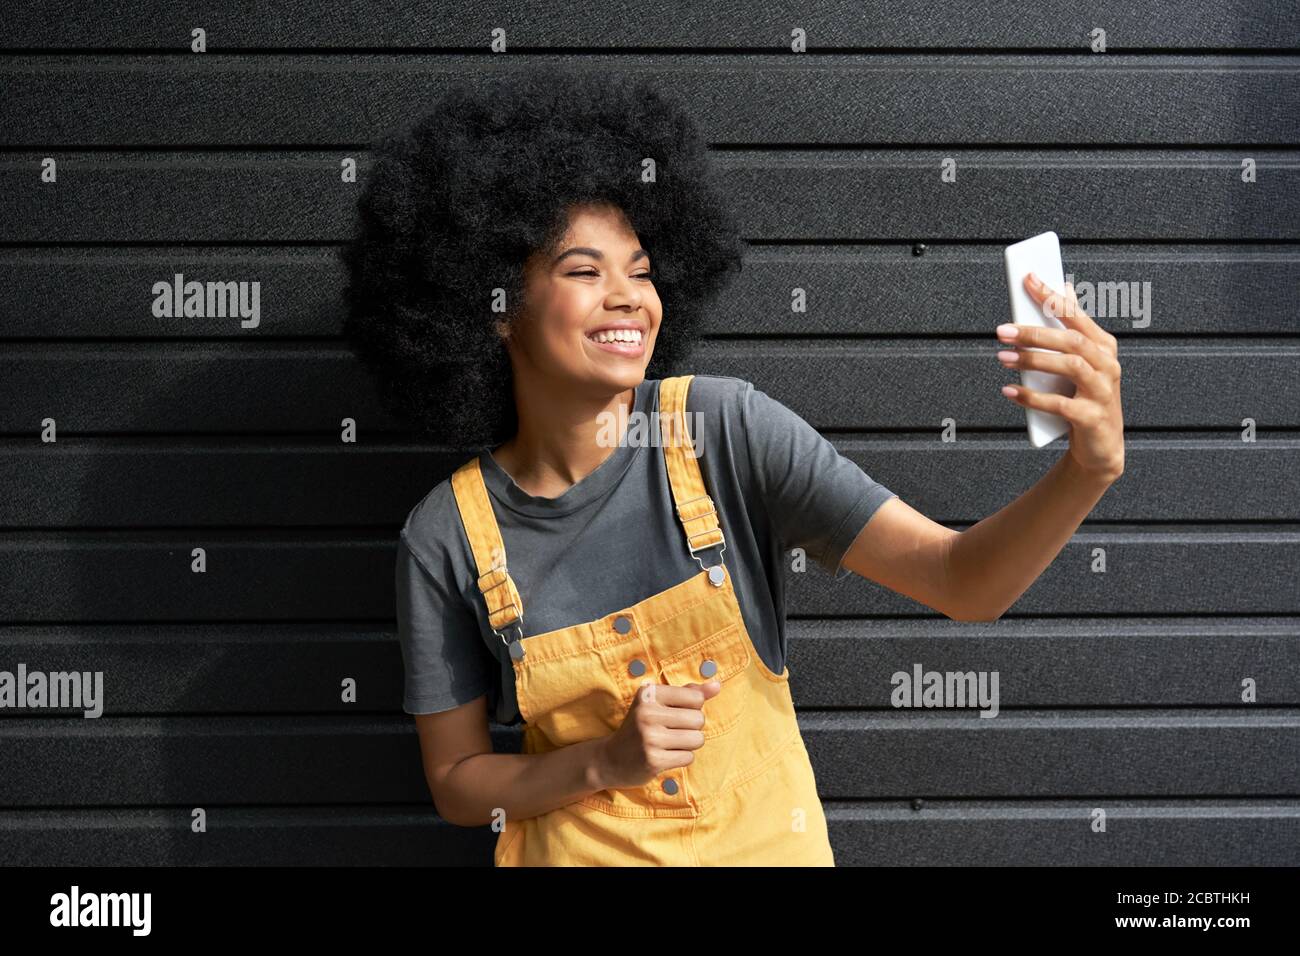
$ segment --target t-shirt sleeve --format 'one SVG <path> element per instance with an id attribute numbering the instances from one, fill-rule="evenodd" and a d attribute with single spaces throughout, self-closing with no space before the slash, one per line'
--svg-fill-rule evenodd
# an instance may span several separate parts
<path id="1" fill-rule="evenodd" d="M 833 444 L 794 411 L 746 381 L 740 391 L 741 413 L 755 485 L 784 549 L 803 548 L 807 555 L 839 579 L 851 573 L 842 567 L 843 558 L 863 527 L 879 507 L 896 494 L 869 476 L 858 464 L 840 454 Z"/>
<path id="2" fill-rule="evenodd" d="M 496 665 L 494 658 L 483 644 L 476 618 L 449 582 L 449 569 L 440 575 L 431 572 L 411 548 L 404 530 L 399 537 L 395 570 L 397 631 L 404 668 L 403 710 L 410 714 L 433 713 L 452 709 L 489 692 Z"/>

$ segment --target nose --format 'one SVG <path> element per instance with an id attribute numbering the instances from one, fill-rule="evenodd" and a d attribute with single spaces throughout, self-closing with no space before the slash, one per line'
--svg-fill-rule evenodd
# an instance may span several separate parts
<path id="1" fill-rule="evenodd" d="M 632 317 L 644 314 L 641 297 L 635 294 L 627 295 L 620 293 L 613 293 L 606 298 L 604 305 L 607 312 L 623 313 L 623 317 Z"/>

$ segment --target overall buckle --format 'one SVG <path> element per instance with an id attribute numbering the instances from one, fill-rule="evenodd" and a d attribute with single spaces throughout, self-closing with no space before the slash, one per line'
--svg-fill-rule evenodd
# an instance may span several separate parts
<path id="1" fill-rule="evenodd" d="M 680 522 L 692 521 L 712 515 L 717 516 L 717 512 L 713 502 L 709 495 L 705 494 L 674 506 Z M 711 534 L 716 529 L 721 537 L 720 543 L 725 547 L 725 535 L 720 525 L 715 521 L 719 527 L 692 534 L 687 532 L 688 549 L 693 557 L 697 552 L 707 548 L 717 546 L 717 543 L 694 546 L 692 542 L 696 538 Z M 682 507 L 701 500 L 707 500 L 711 506 L 708 510 L 687 518 L 682 513 Z"/>
<path id="2" fill-rule="evenodd" d="M 523 616 L 522 609 L 516 601 L 512 600 L 507 604 L 503 605 L 499 610 L 514 609 L 514 619 L 503 628 L 490 628 L 511 651 L 512 656 L 515 656 L 514 646 L 523 638 L 522 623 Z M 490 616 L 493 612 L 490 603 L 486 601 L 487 593 L 506 584 L 509 579 L 507 566 L 503 564 L 479 576 L 477 581 L 480 592 L 484 595 Z M 485 588 L 482 584 L 483 579 L 497 572 L 501 572 L 501 580 Z M 503 633 L 512 627 L 518 629 L 518 638 L 513 642 L 507 640 Z M 522 646 L 519 646 L 519 656 L 522 656 Z"/>
<path id="3" fill-rule="evenodd" d="M 512 659 L 517 660 L 522 660 L 526 654 L 522 643 L 523 637 L 521 617 L 501 629 L 493 629 L 493 633 L 502 641 Z M 505 636 L 505 631 L 514 627 L 518 633 L 518 637 L 512 641 L 508 641 Z"/>

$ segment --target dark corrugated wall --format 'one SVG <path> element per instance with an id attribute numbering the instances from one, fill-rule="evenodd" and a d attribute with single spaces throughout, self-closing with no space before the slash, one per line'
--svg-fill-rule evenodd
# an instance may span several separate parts
<path id="1" fill-rule="evenodd" d="M 1150 318 L 1092 312 L 1121 341 L 1128 469 L 1041 579 L 995 624 L 958 624 L 866 581 L 791 574 L 791 676 L 841 864 L 1300 864 L 1300 134 L 1300 4 L 992 2 L 942 7 L 907 3 L 565 5 L 563 18 L 506 3 L 364 4 L 11 4 L 0 37 L 0 486 L 0 669 L 104 671 L 104 717 L 0 710 L 0 861 L 7 863 L 489 863 L 493 833 L 441 824 L 430 806 L 411 720 L 400 711 L 401 664 L 393 634 L 392 558 L 397 528 L 410 506 L 466 456 L 463 450 L 413 445 L 379 409 L 370 382 L 341 343 L 339 244 L 346 241 L 359 184 L 340 183 L 340 161 L 355 157 L 363 181 L 375 137 L 416 114 L 447 76 L 526 68 L 542 60 L 651 73 L 694 106 L 752 246 L 743 277 L 713 312 L 696 372 L 742 376 L 793 407 L 916 509 L 957 528 L 981 519 L 1032 484 L 1064 449 L 1031 450 L 1020 409 L 1000 396 L 993 327 L 1007 316 L 1000 247 L 1050 228 L 1061 234 L 1067 274 L 1147 291 Z M 1002 713 L 893 710 L 889 675 L 919 662 L 931 670 L 998 670 Z M 178 273 L 202 281 L 261 281 L 261 325 L 243 330 L 236 318 L 155 319 L 151 286 Z M 794 287 L 809 290 L 809 312 L 791 313 Z M 509 52 L 487 53 L 493 28 L 504 29 Z M 339 441 L 342 420 L 356 419 L 359 442 Z M 190 572 L 192 548 L 206 549 L 207 573 Z M 58 161 L 58 183 L 40 182 L 45 157 Z M 208 53 L 190 52 L 192 29 L 205 29 Z M 806 30 L 809 53 L 789 52 L 794 30 Z M 191 833 L 193 809 L 206 811 L 208 833 Z M 344 679 L 357 681 L 357 703 L 341 702 Z M 496 727 L 497 747 L 517 747 L 515 733 Z M 57 443 L 39 440 L 46 418 L 57 423 Z M 943 159 L 956 160 L 957 182 L 941 180 Z M 940 440 L 945 418 L 955 419 L 957 442 Z"/>

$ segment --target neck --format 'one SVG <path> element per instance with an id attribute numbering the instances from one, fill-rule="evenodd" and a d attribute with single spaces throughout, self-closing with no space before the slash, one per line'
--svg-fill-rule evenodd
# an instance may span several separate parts
<path id="1" fill-rule="evenodd" d="M 534 496 L 556 498 L 598 468 L 617 448 L 626 430 L 626 424 L 634 406 L 635 389 L 623 389 L 610 394 L 579 392 L 558 388 L 551 382 L 531 382 L 515 378 L 515 395 L 519 426 L 516 435 L 491 453 L 520 488 Z"/>

